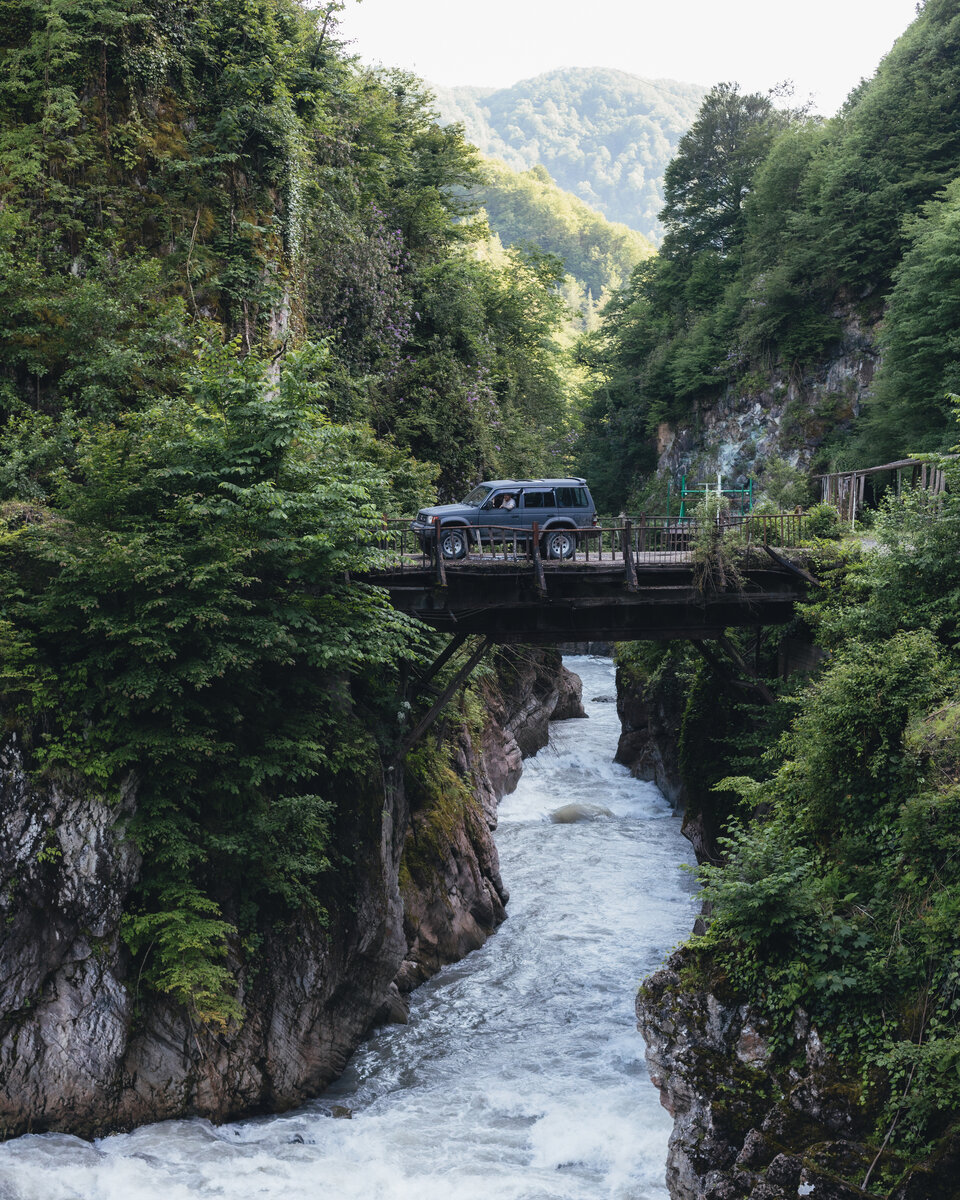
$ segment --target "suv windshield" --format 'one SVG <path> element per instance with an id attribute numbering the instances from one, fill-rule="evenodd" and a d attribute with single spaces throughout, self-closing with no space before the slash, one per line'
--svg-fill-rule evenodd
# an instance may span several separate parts
<path id="1" fill-rule="evenodd" d="M 479 508 L 493 489 L 488 485 L 479 485 L 468 494 L 462 502 L 465 505 Z"/>

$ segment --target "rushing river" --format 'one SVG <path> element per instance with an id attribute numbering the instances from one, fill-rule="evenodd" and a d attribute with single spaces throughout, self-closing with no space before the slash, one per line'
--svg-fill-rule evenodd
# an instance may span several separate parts
<path id="1" fill-rule="evenodd" d="M 556 723 L 549 747 L 527 763 L 518 790 L 502 802 L 497 837 L 503 877 L 510 891 L 509 919 L 481 950 L 442 972 L 415 993 L 409 1026 L 389 1026 L 360 1046 L 342 1079 L 314 1103 L 288 1114 L 216 1127 L 203 1120 L 171 1121 L 89 1143 L 64 1135 L 27 1136 L 0 1147 L 0 1200 L 256 1200 L 665 1200 L 664 1166 L 670 1122 L 646 1076 L 643 1041 L 635 1027 L 632 1001 L 637 984 L 689 930 L 693 921 L 692 882 L 678 867 L 691 856 L 676 818 L 655 786 L 636 781 L 612 761 L 619 730 L 610 661 L 580 656 L 566 661 L 582 678 L 588 719 Z M 550 823 L 549 813 L 572 802 L 603 806 L 613 815 L 571 824 Z M 330 1115 L 345 1108 L 353 1113 L 349 1120 Z"/>

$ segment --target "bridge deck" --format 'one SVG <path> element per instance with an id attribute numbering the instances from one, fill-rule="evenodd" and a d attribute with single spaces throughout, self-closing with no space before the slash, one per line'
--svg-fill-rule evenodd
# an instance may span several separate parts
<path id="1" fill-rule="evenodd" d="M 367 577 L 369 581 L 387 589 L 394 605 L 437 629 L 453 633 L 485 635 L 498 642 L 555 643 L 559 641 L 695 639 L 718 638 L 730 626 L 780 624 L 792 619 L 796 602 L 804 598 L 807 585 L 796 568 L 781 562 L 758 562 L 755 555 L 744 559 L 741 588 L 699 590 L 689 554 L 677 551 L 666 562 L 663 555 L 638 555 L 630 570 L 624 562 L 574 560 L 533 562 L 488 556 L 445 563 L 441 580 L 436 566 L 401 563 Z"/>

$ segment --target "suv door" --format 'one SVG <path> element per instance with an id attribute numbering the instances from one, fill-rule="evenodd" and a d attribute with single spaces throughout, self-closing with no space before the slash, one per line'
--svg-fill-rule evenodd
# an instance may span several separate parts
<path id="1" fill-rule="evenodd" d="M 555 488 L 557 498 L 559 514 L 572 520 L 574 524 L 580 527 L 590 526 L 593 520 L 594 509 L 589 491 L 585 485 L 562 485 Z"/>
<path id="2" fill-rule="evenodd" d="M 491 527 L 517 528 L 522 522 L 522 511 L 519 501 L 519 488 L 502 488 L 492 493 L 478 510 L 476 523 L 485 537 Z M 511 495 L 516 503 L 513 508 L 502 508 L 502 500 Z"/>
<path id="3" fill-rule="evenodd" d="M 546 558 L 565 559 L 572 558 L 576 552 L 576 535 L 569 526 L 578 523 L 573 510 L 562 512 L 557 505 L 557 491 L 563 489 L 538 487 L 524 490 L 524 525 L 529 528 L 536 522 L 544 532 L 541 541 L 542 552 Z M 566 521 L 557 521 L 561 515 Z"/>

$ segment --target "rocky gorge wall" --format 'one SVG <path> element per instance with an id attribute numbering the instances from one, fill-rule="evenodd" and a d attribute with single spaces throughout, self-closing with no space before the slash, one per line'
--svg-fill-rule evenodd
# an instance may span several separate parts
<path id="1" fill-rule="evenodd" d="M 768 373 L 756 373 L 748 382 L 698 406 L 693 421 L 675 427 L 665 422 L 659 427 L 657 442 L 658 472 L 711 481 L 721 472 L 727 485 L 745 486 L 748 478 L 756 477 L 766 459 L 784 457 L 793 465 L 806 469 L 829 434 L 847 428 L 857 415 L 873 381 L 880 359 L 874 326 L 864 323 L 851 308 L 842 308 L 834 312 L 842 331 L 833 353 L 801 374 L 777 368 Z"/>
<path id="2" fill-rule="evenodd" d="M 583 716 L 580 679 L 563 667 L 558 650 L 523 648 L 502 654 L 496 677 L 482 682 L 482 694 L 488 718 L 477 740 L 463 726 L 456 732 L 451 773 L 440 788 L 409 788 L 411 815 L 400 873 L 407 952 L 395 982 L 401 996 L 449 963 L 480 946 L 505 918 L 508 893 L 501 878 L 494 836 L 498 801 L 518 785 L 523 761 L 548 743 L 548 721 Z"/>
<path id="3" fill-rule="evenodd" d="M 717 857 L 716 838 L 721 831 L 722 816 L 707 799 L 691 791 L 682 775 L 679 750 L 682 719 L 687 697 L 675 675 L 669 670 L 662 672 L 654 684 L 619 664 L 617 670 L 617 704 L 622 730 L 614 760 L 629 768 L 635 777 L 655 783 L 667 798 L 683 815 L 683 833 L 693 846 L 698 862 L 711 861 Z"/>
<path id="4" fill-rule="evenodd" d="M 641 985 L 636 1002 L 637 1025 L 645 1040 L 650 1077 L 674 1123 L 668 1147 L 667 1182 L 671 1200 L 793 1200 L 800 1195 L 822 1200 L 953 1200 L 960 1196 L 960 1138 L 948 1135 L 926 1159 L 907 1168 L 882 1151 L 883 1129 L 878 1136 L 880 1098 L 867 1099 L 860 1076 L 826 1052 L 818 1030 L 802 1012 L 794 1020 L 792 1044 L 775 1046 L 761 1016 L 734 991 L 703 949 L 683 947 Z M 715 857 L 725 814 L 704 796 L 690 796 L 680 769 L 679 738 L 686 697 L 670 670 L 661 670 L 653 680 L 622 666 L 618 668 L 618 703 L 623 729 L 616 757 L 640 777 L 652 780 L 684 810 L 684 830 L 701 863 Z M 797 654 L 793 646 L 794 664 L 815 666 L 815 656 Z M 693 931 L 703 933 L 706 910 Z"/>
<path id="5" fill-rule="evenodd" d="M 912 1166 L 894 1186 L 882 1182 L 882 1158 L 876 1141 L 876 1109 L 862 1103 L 862 1081 L 839 1069 L 823 1047 L 818 1031 L 801 1012 L 794 1022 L 793 1044 L 774 1052 L 762 1021 L 719 982 L 690 986 L 699 969 L 692 952 L 682 949 L 640 987 L 636 1007 L 639 1027 L 647 1043 L 647 1059 L 652 1080 L 674 1122 L 668 1150 L 667 1182 L 672 1200 L 793 1200 L 800 1195 L 823 1200 L 955 1200 L 960 1190 L 960 1139 L 947 1137 L 925 1160 Z"/>
<path id="6" fill-rule="evenodd" d="M 412 818 L 404 780 L 368 779 L 364 795 L 349 798 L 361 813 L 362 854 L 350 900 L 326 927 L 305 918 L 294 932 L 266 929 L 253 967 L 236 964 L 245 1019 L 241 1027 L 221 1032 L 200 1025 L 181 1007 L 143 989 L 119 930 L 125 904 L 140 875 L 141 857 L 126 831 L 138 801 L 132 780 L 119 804 L 61 782 L 32 780 L 16 734 L 6 735 L 0 753 L 0 1137 L 56 1129 L 88 1137 L 150 1121 L 197 1114 L 219 1121 L 245 1113 L 288 1108 L 314 1095 L 341 1072 L 351 1051 L 375 1021 L 405 1018 L 403 991 L 480 943 L 503 921 L 506 897 L 491 836 L 497 799 L 519 779 L 522 756 L 545 743 L 548 719 L 579 708 L 578 692 L 553 652 L 536 652 L 507 675 L 504 686 L 488 686 L 489 710 L 479 741 L 458 725 L 447 734 L 454 743 L 459 804 L 450 806 L 432 857 L 420 855 L 418 876 L 400 864 L 407 846 L 429 822 L 415 800 Z"/>

